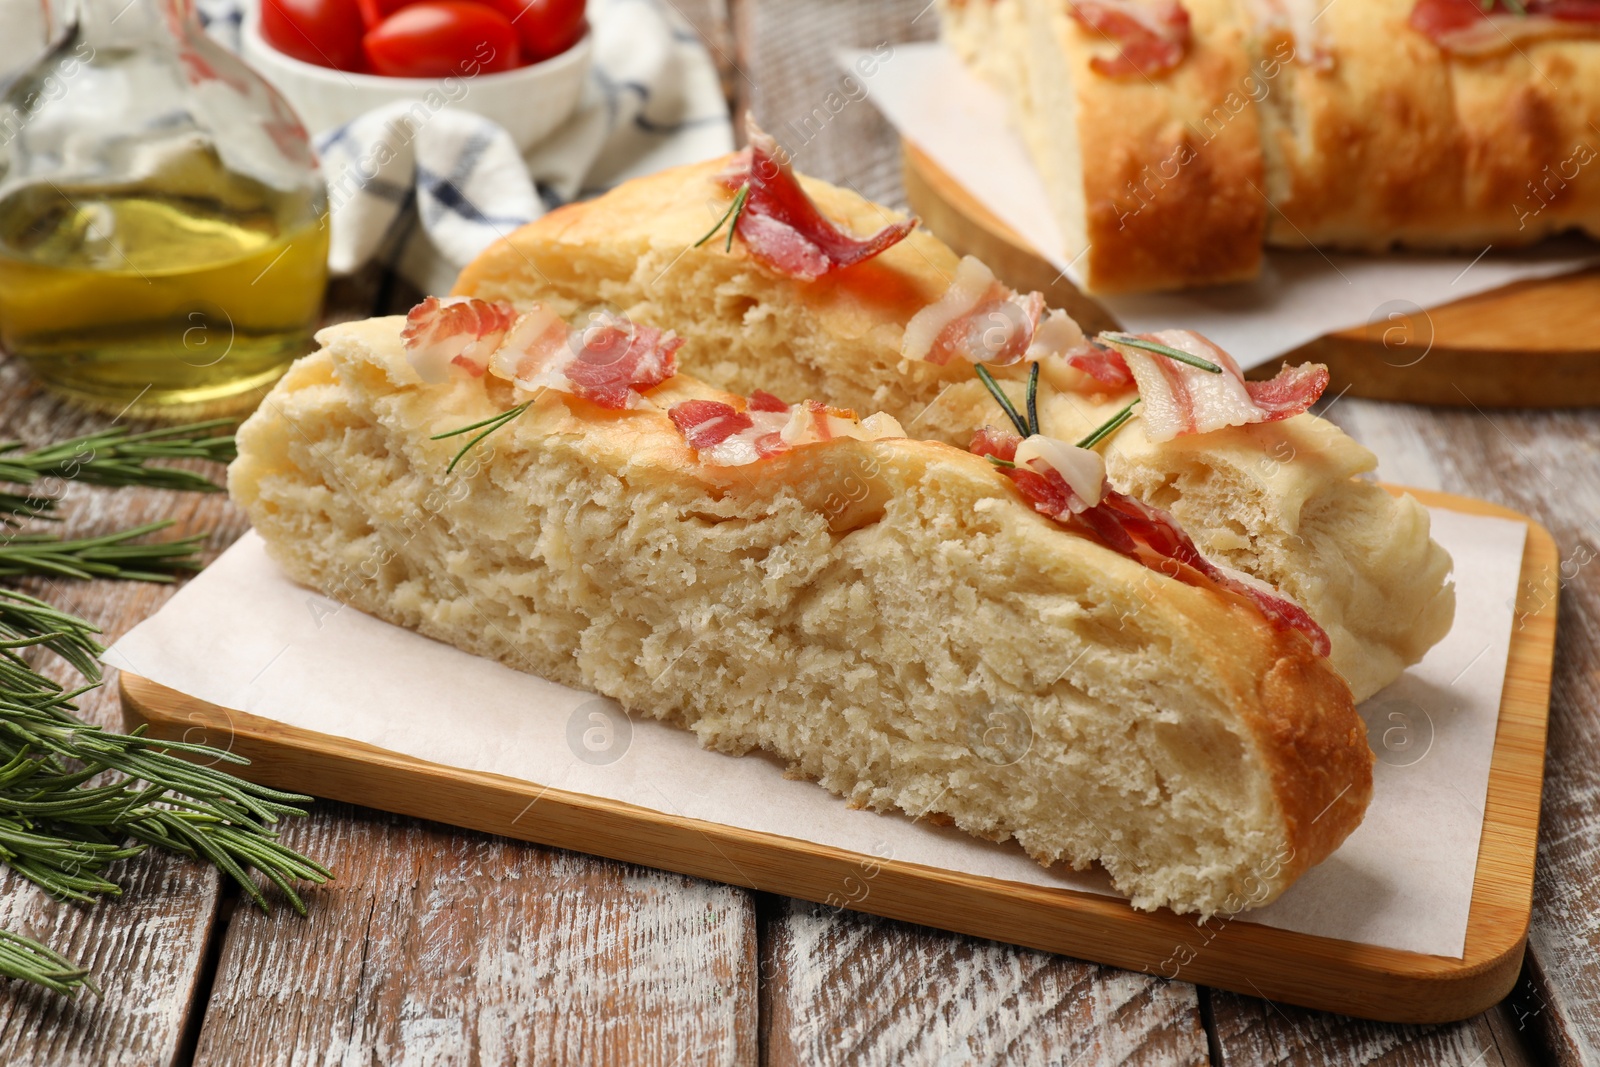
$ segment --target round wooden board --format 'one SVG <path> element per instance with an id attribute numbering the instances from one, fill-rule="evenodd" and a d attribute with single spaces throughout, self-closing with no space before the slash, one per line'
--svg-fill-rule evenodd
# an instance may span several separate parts
<path id="1" fill-rule="evenodd" d="M 1430 309 L 1323 336 L 1288 355 L 1292 361 L 1313 360 L 1329 366 L 1335 389 L 1366 398 L 1452 406 L 1503 407 L 1580 407 L 1600 404 L 1600 268 L 1551 279 L 1519 283 Z M 1014 288 L 1042 291 L 1052 305 L 1069 311 L 1087 330 L 1115 328 L 1115 320 L 1042 258 L 1029 245 L 912 144 L 903 141 L 904 182 L 910 207 L 930 229 L 959 252 L 981 258 Z M 1279 363 L 1275 361 L 1260 370 L 1270 375 Z"/>

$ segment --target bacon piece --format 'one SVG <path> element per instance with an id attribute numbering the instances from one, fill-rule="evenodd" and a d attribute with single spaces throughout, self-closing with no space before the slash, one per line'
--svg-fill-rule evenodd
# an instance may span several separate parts
<path id="1" fill-rule="evenodd" d="M 1062 358 L 1087 342 L 1079 325 L 1066 312 L 1056 309 L 1049 312 L 1034 330 L 1032 339 L 1024 356 L 1025 360 L 1037 362 L 1052 358 Z"/>
<path id="2" fill-rule="evenodd" d="M 1081 511 L 1101 503 L 1106 487 L 1106 468 L 1103 458 L 1098 452 L 1046 436 L 1035 434 L 1024 439 L 1015 451 L 1014 461 L 1018 467 L 1027 467 L 1040 472 L 1052 472 L 1058 475 L 1072 491 L 1073 503 L 1082 503 Z"/>
<path id="3" fill-rule="evenodd" d="M 1170 514 L 1107 487 L 1099 504 L 1087 506 L 1057 470 L 1020 466 L 997 468 L 1014 483 L 1020 495 L 1037 511 L 1069 529 L 1088 534 L 1108 548 L 1191 585 L 1210 584 L 1249 600 L 1276 630 L 1295 630 L 1305 635 L 1317 655 L 1325 657 L 1332 651 L 1329 636 L 1302 607 L 1260 582 L 1220 567 L 1208 560 Z M 975 435 L 969 449 L 975 454 L 1014 462 L 1022 441 L 1017 435 L 983 426 Z M 1163 563 L 1170 561 L 1183 565 L 1175 573 Z"/>
<path id="4" fill-rule="evenodd" d="M 895 419 L 880 413 L 859 421 L 853 413 L 808 400 L 788 406 L 769 393 L 758 391 L 748 401 L 744 412 L 724 402 L 696 400 L 674 406 L 668 413 L 688 443 L 698 451 L 700 460 L 722 466 L 741 466 L 800 446 L 841 438 L 868 440 L 905 435 Z"/>
<path id="5" fill-rule="evenodd" d="M 787 413 L 791 406 L 774 395 L 761 390 L 757 390 L 749 396 L 749 411 L 782 412 Z"/>
<path id="6" fill-rule="evenodd" d="M 401 335 L 409 362 L 426 383 L 435 384 L 445 381 L 452 366 L 474 377 L 482 377 L 491 357 L 517 315 L 511 305 L 468 297 L 429 297 L 411 309 Z"/>
<path id="7" fill-rule="evenodd" d="M 777 143 L 747 116 L 746 127 L 750 144 L 733 167 L 719 177 L 731 190 L 748 183 L 749 195 L 734 227 L 753 257 L 778 272 L 809 281 L 872 258 L 898 243 L 919 223 L 916 217 L 889 225 L 868 239 L 859 239 L 839 229 L 823 215 L 802 188 Z"/>
<path id="8" fill-rule="evenodd" d="M 608 408 L 621 409 L 629 405 L 631 395 L 659 384 L 676 373 L 675 353 L 684 340 L 651 327 L 613 319 L 581 331 L 581 346 L 564 371 L 574 394 Z"/>
<path id="9" fill-rule="evenodd" d="M 684 342 L 673 333 L 634 323 L 605 311 L 595 314 L 586 328 L 572 329 L 552 311 L 537 305 L 519 315 L 488 362 L 490 372 L 514 382 L 523 392 L 549 388 L 581 397 L 605 408 L 622 409 L 634 405 L 639 395 L 677 373 L 676 352 Z"/>
<path id="10" fill-rule="evenodd" d="M 908 321 L 902 337 L 901 352 L 907 358 L 943 365 L 958 356 L 976 364 L 1009 365 L 1029 356 L 1040 358 L 1044 353 L 1031 352 L 1044 308 L 1043 296 L 1036 292 L 1020 295 L 997 281 L 987 266 L 972 256 L 962 258 L 951 284 L 937 301 L 922 308 Z M 1076 325 L 1062 313 L 1053 312 L 1046 324 L 1061 339 L 1070 338 L 1060 319 L 1076 331 Z"/>
<path id="11" fill-rule="evenodd" d="M 1526 0 L 1524 14 L 1518 14 L 1503 0 L 1495 0 L 1487 8 L 1477 0 L 1418 0 L 1407 19 L 1411 28 L 1427 37 L 1443 50 L 1460 56 L 1482 56 L 1510 50 L 1530 41 L 1554 37 L 1569 38 L 1600 36 L 1600 0 Z"/>
<path id="12" fill-rule="evenodd" d="M 549 308 L 535 305 L 518 315 L 489 361 L 489 372 L 500 378 L 513 381 L 533 381 L 548 367 L 556 366 L 570 354 L 569 339 L 570 331 L 566 321 Z"/>
<path id="13" fill-rule="evenodd" d="M 716 447 L 733 435 L 750 428 L 753 424 L 750 416 L 723 402 L 697 399 L 686 401 L 674 406 L 668 411 L 669 417 L 691 447 L 697 450 L 706 450 Z"/>
<path id="14" fill-rule="evenodd" d="M 1109 57 L 1096 56 L 1090 60 L 1091 69 L 1106 77 L 1158 76 L 1177 67 L 1185 57 L 1191 42 L 1189 13 L 1178 0 L 1074 0 L 1067 6 L 1073 18 L 1084 27 L 1099 34 L 1118 46 L 1118 55 Z"/>
<path id="15" fill-rule="evenodd" d="M 1307 363 L 1294 368 L 1285 363 L 1273 379 L 1262 381 L 1245 381 L 1246 388 L 1257 407 L 1268 413 L 1262 421 L 1277 421 L 1303 413 L 1322 395 L 1330 381 L 1330 375 L 1326 365 Z"/>
<path id="16" fill-rule="evenodd" d="M 1163 442 L 1185 434 L 1208 432 L 1226 427 L 1276 421 L 1304 412 L 1319 398 L 1330 379 L 1326 367 L 1309 363 L 1296 368 L 1284 367 L 1274 379 L 1264 382 L 1246 382 L 1234 358 L 1199 334 L 1179 329 L 1137 336 L 1143 340 L 1157 342 L 1221 366 L 1221 374 L 1208 371 L 1119 341 L 1116 335 L 1102 334 L 1100 339 L 1118 350 L 1138 384 L 1145 429 L 1150 441 Z"/>
<path id="17" fill-rule="evenodd" d="M 1116 350 L 1087 342 L 1068 353 L 1065 360 L 1070 366 L 1087 374 L 1102 384 L 1119 389 L 1135 385 L 1135 380 L 1126 362 Z"/>

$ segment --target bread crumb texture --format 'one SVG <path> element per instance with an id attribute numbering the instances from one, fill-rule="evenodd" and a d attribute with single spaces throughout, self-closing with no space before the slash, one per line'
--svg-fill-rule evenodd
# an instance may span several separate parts
<path id="1" fill-rule="evenodd" d="M 565 206 L 500 241 L 463 272 L 456 291 L 490 299 L 544 302 L 574 320 L 611 307 L 636 322 L 676 331 L 688 340 L 679 355 L 687 371 L 712 385 L 745 395 L 760 387 L 791 401 L 807 396 L 866 413 L 882 409 L 899 420 L 911 436 L 967 447 L 975 428 L 1005 419 L 965 360 L 942 367 L 900 358 L 904 322 L 944 292 L 959 260 L 946 244 L 920 230 L 875 260 L 809 284 L 761 268 L 736 241 L 731 254 L 717 241 L 690 247 L 715 219 L 715 175 L 726 161 L 716 160 L 631 181 L 599 199 Z M 1450 556 L 1430 538 L 1428 514 L 1420 504 L 1358 477 L 1375 469 L 1376 458 L 1332 423 L 1309 414 L 1282 421 L 1150 443 L 1137 417 L 1101 445 L 1112 486 L 1171 512 L 1208 557 L 1270 583 L 1305 607 L 1331 637 L 1333 662 L 1360 702 L 1392 682 L 1450 630 L 1455 608 Z M 1098 395 L 1088 376 L 1052 364 L 1041 389 L 1039 409 L 1044 433 L 1069 441 L 1080 439 L 1123 406 L 1129 395 Z M 829 217 L 858 233 L 873 232 L 889 216 L 854 192 L 804 178 L 805 188 Z M 1014 402 L 1022 402 L 1024 366 L 994 368 Z"/>

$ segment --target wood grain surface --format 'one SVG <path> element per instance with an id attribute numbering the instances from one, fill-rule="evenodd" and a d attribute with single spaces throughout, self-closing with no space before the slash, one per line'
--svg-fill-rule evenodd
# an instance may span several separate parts
<path id="1" fill-rule="evenodd" d="M 754 1060 L 756 1032 L 756 917 L 749 893 L 696 880 L 330 803 L 313 823 L 290 831 L 293 845 L 321 856 L 339 872 L 337 881 L 310 894 L 310 918 L 241 908 L 233 917 L 195 1059 L 203 1064 L 384 1064 L 397 1062 L 523 1064 L 740 1064 Z"/>
<path id="2" fill-rule="evenodd" d="M 1427 309 L 1397 298 L 1374 308 L 1375 321 L 1320 337 L 1286 355 L 1291 362 L 1314 360 L 1330 367 L 1334 388 L 1365 398 L 1461 406 L 1463 390 L 1485 407 L 1568 407 L 1600 404 L 1600 269 L 1555 278 L 1522 282 Z M 1034 252 L 1023 238 L 979 203 L 925 154 L 909 143 L 904 148 L 905 179 L 912 208 L 957 251 L 982 258 L 1013 285 L 1039 289 L 1085 324 L 1108 329 L 1110 316 Z"/>
<path id="3" fill-rule="evenodd" d="M 779 1067 L 831 1064 L 884 1064 L 955 1062 L 967 1064 L 1056 1063 L 1088 1066 L 1130 1063 L 1206 1064 L 1207 1044 L 1195 986 L 1138 973 L 1082 963 L 1071 959 L 792 899 L 780 899 L 769 919 L 773 933 L 762 945 L 763 1006 L 762 1037 L 766 1063 Z"/>
<path id="4" fill-rule="evenodd" d="M 1469 404 L 1459 412 L 1345 398 L 1329 414 L 1377 452 L 1388 480 L 1495 500 L 1534 516 L 1554 532 L 1565 565 L 1547 578 L 1562 594 L 1541 844 L 1526 970 L 1515 991 L 1500 1007 L 1460 1024 L 1429 1028 L 1369 1024 L 1204 989 L 1198 999 L 1212 1063 L 1466 1065 L 1517 1062 L 1600 1065 L 1600 412 L 1494 411 L 1474 383 L 1457 382 Z M 1100 1062 L 1199 1063 L 1189 1043 L 1164 1043 L 1141 1036 L 1182 1032 L 1181 1014 L 1121 984 L 1142 976 L 845 912 L 758 896 L 760 1020 L 754 1025 L 765 1058 L 811 1054 L 818 1062 L 1072 1063 L 1047 1056 L 1045 1048 L 1099 1046 Z M 94 961 L 107 999 L 73 1005 L 0 982 L 0 1064 L 160 1064 L 187 1061 L 210 984 L 206 951 L 195 945 L 194 931 L 213 929 L 213 947 L 271 935 L 280 953 L 308 970 L 316 964 L 295 936 L 300 920 L 281 914 L 270 921 L 240 909 L 224 928 L 209 924 L 218 912 L 215 874 L 182 861 L 159 856 L 136 860 L 127 872 L 125 900 L 86 910 L 45 903 L 14 881 L 0 878 L 0 916 L 75 952 L 101 942 Z M 921 3 L 861 4 L 857 0 L 670 0 L 709 41 L 735 104 L 757 101 L 769 128 L 812 112 L 840 72 L 831 59 L 832 48 L 925 39 L 934 31 Z M 866 101 L 853 103 L 802 149 L 801 166 L 903 209 L 895 134 Z M 411 849 L 406 833 L 430 840 L 427 872 L 445 878 L 483 845 L 480 836 L 321 804 L 300 832 L 344 833 L 358 852 L 367 843 Z M 16 366 L 0 363 L 0 433 L 40 441 L 74 433 L 81 418 L 38 397 Z M 167 595 L 154 587 L 91 583 L 66 585 L 78 609 L 118 633 Z M 95 530 L 190 506 L 175 495 L 73 489 L 98 500 L 78 528 Z M 410 295 L 390 278 L 341 287 L 346 314 L 404 306 Z M 326 1014 L 356 1018 L 365 1010 L 360 991 L 325 986 Z M 359 952 L 367 917 L 354 906 L 339 911 L 341 952 Z M 226 1025 L 239 1035 L 277 1009 L 239 997 Z M 390 1048 L 392 1062 L 492 1062 L 480 1055 L 426 1056 L 418 1049 Z M 420 1000 L 448 1002 L 433 986 L 448 979 L 419 969 L 406 974 Z M 773 1039 L 780 1010 L 807 1039 Z M 314 896 L 314 909 L 354 884 L 349 875 Z M 232 538 L 225 516 L 194 513 L 204 529 L 222 517 L 216 544 Z M 97 721 L 113 722 L 114 711 L 101 699 L 87 705 Z M 1094 1035 L 1039 1031 L 1093 1021 Z M 675 1006 L 663 1008 L 663 1029 L 678 1025 Z M 753 1040 L 740 1034 L 732 1043 L 743 1059 Z M 1188 987 L 1176 982 L 1163 987 L 1181 1002 Z M 508 851 L 542 852 L 537 846 L 506 843 Z M 972 970 L 938 962 L 965 958 Z M 545 963 L 531 951 L 529 974 Z"/>

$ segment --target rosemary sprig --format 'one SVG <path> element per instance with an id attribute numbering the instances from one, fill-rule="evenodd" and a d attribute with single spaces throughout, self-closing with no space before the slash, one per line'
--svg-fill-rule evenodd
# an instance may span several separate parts
<path id="1" fill-rule="evenodd" d="M 324 866 L 280 844 L 272 827 L 281 817 L 303 815 L 307 797 L 243 781 L 213 765 L 248 763 L 242 756 L 209 746 L 113 732 L 78 719 L 74 700 L 100 683 L 98 630 L 90 624 L 17 591 L 0 590 L 0 860 L 54 895 L 83 902 L 118 889 L 102 875 L 109 863 L 154 847 L 208 860 L 233 878 L 252 901 L 265 908 L 267 900 L 248 872 L 254 868 L 282 889 L 292 908 L 304 915 L 305 905 L 290 883 L 297 879 L 320 883 L 332 876 Z M 18 650 L 39 645 L 61 656 L 91 684 L 69 691 L 30 667 Z M 86 783 L 109 773 L 113 780 L 90 788 Z M 210 764 L 191 762 L 178 754 L 205 758 Z"/>
<path id="2" fill-rule="evenodd" d="M 86 987 L 98 997 L 101 991 L 89 976 L 89 971 L 36 940 L 0 929 L 0 975 L 26 980 L 56 992 L 71 995 L 80 987 Z"/>
<path id="3" fill-rule="evenodd" d="M 1078 447 L 1088 449 L 1097 444 L 1119 428 L 1132 417 L 1134 407 L 1140 399 L 1136 397 L 1104 423 L 1076 443 Z"/>
<path id="4" fill-rule="evenodd" d="M 479 434 L 467 442 L 455 455 L 447 467 L 446 474 L 452 473 L 459 462 L 471 449 L 493 433 L 517 418 L 531 405 L 532 399 L 508 410 L 475 423 L 432 436 L 430 440 L 441 440 L 461 435 L 477 429 L 487 427 Z"/>
<path id="5" fill-rule="evenodd" d="M 1025 438 L 1034 434 L 1029 422 L 1021 415 L 984 365 L 980 363 L 975 366 L 977 375 L 1007 416 L 1020 436 Z"/>
<path id="6" fill-rule="evenodd" d="M 16 535 L 0 540 L 0 576 L 43 574 L 82 579 L 105 577 L 168 583 L 176 572 L 199 570 L 198 552 L 204 538 L 195 536 L 169 541 L 132 544 L 138 538 L 169 527 L 174 523 L 168 520 L 91 538 L 65 539 L 43 534 Z"/>
<path id="7" fill-rule="evenodd" d="M 227 463 L 237 454 L 232 433 L 212 433 L 234 424 L 232 419 L 218 419 L 136 433 L 116 428 L 74 438 L 24 453 L 22 441 L 0 442 L 0 480 L 26 486 L 50 476 L 104 486 L 142 485 L 147 487 L 212 492 L 222 491 L 223 487 L 202 474 L 178 468 L 150 465 L 153 460 L 198 458 Z"/>
<path id="8" fill-rule="evenodd" d="M 76 700 L 101 684 L 99 631 L 93 624 L 26 594 L 0 586 L 0 862 L 59 898 L 82 902 L 121 893 L 107 873 L 110 864 L 154 847 L 207 860 L 235 880 L 251 900 L 265 908 L 267 901 L 251 870 L 277 885 L 297 912 L 306 909 L 292 882 L 322 883 L 332 876 L 324 866 L 279 843 L 273 825 L 282 817 L 304 814 L 305 797 L 249 783 L 221 770 L 218 765 L 246 763 L 243 758 L 215 748 L 105 730 L 78 718 Z M 106 486 L 136 485 L 212 492 L 223 488 L 200 473 L 156 465 L 153 460 L 196 458 L 225 462 L 235 454 L 233 435 L 218 432 L 232 420 L 215 420 L 139 433 L 114 428 L 25 452 L 20 442 L 0 443 L 0 481 L 28 487 L 52 477 Z M 76 578 L 105 577 L 168 581 L 177 571 L 197 569 L 198 536 L 154 544 L 133 542 L 171 524 L 164 521 L 90 539 L 31 534 L 0 538 L 0 576 L 42 574 Z M 84 986 L 98 993 L 86 969 L 31 938 L 0 929 L 0 976 L 20 978 L 70 996 Z M 37 488 L 28 493 L 0 492 L 0 528 L 34 518 L 53 519 L 58 500 Z M 34 667 L 30 654 L 43 650 L 59 657 L 87 683 L 69 690 Z"/>
<path id="9" fill-rule="evenodd" d="M 751 185 L 747 182 L 740 186 L 730 206 L 707 233 L 694 243 L 692 247 L 700 247 L 709 241 L 726 223 L 728 227 L 725 251 L 731 251 L 732 242 L 739 218 L 748 200 Z"/>
<path id="10" fill-rule="evenodd" d="M 1025 395 L 1026 409 L 1026 420 L 1032 434 L 1037 434 L 1041 431 L 1037 411 L 1037 394 L 1040 371 L 1040 364 L 1036 361 L 1031 364 Z"/>
<path id="11" fill-rule="evenodd" d="M 6 491 L 0 491 L 0 527 L 18 527 L 28 520 L 59 521 L 57 516 L 52 513 L 58 501 L 54 498 L 33 493 L 17 493 Z"/>
<path id="12" fill-rule="evenodd" d="M 1152 352 L 1211 373 L 1222 374 L 1222 367 L 1217 364 L 1164 344 L 1124 334 L 1105 332 L 1100 336 L 1116 343 Z"/>
<path id="13" fill-rule="evenodd" d="M 1035 361 L 1030 368 L 1025 400 L 1026 416 L 1020 414 L 989 371 L 982 363 L 976 365 L 977 375 L 1012 423 L 1017 432 L 1025 438 L 1040 433 L 1040 425 L 1037 412 L 1037 395 L 1040 367 Z M 1119 428 L 1132 417 L 1133 409 L 1139 398 L 1135 398 L 1106 421 L 1077 443 L 1078 448 L 1091 448 Z M 992 464 L 1003 467 L 1015 467 L 1014 463 L 991 456 L 987 457 Z"/>

